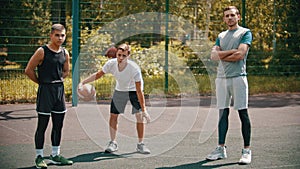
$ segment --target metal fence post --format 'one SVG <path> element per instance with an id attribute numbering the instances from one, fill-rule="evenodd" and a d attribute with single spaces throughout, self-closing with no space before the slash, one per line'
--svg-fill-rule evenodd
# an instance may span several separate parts
<path id="1" fill-rule="evenodd" d="M 168 93 L 168 68 L 169 70 L 168 65 L 168 51 L 169 41 L 168 28 L 169 20 L 168 22 L 169 18 L 168 19 L 169 11 L 169 0 L 166 0 L 166 18 L 165 22 L 166 20 L 165 36 L 165 93 Z"/>
<path id="2" fill-rule="evenodd" d="M 79 0 L 73 0 L 72 7 L 72 26 L 73 24 L 72 31 L 72 106 L 77 106 L 78 101 L 77 92 L 77 86 L 79 82 L 79 64 L 80 60 L 79 55 Z"/>
<path id="3" fill-rule="evenodd" d="M 242 0 L 242 26 L 245 27 L 246 27 L 245 14 L 246 16 L 246 10 L 245 3 L 246 5 L 246 0 Z"/>
<path id="4" fill-rule="evenodd" d="M 274 7 L 273 12 L 274 16 L 273 27 L 273 41 L 272 39 L 273 45 L 273 57 L 275 55 L 276 51 L 276 0 L 274 0 L 273 5 L 273 9 Z"/>

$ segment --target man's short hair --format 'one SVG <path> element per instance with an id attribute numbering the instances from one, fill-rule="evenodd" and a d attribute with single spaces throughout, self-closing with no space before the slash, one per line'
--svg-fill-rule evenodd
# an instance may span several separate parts
<path id="1" fill-rule="evenodd" d="M 130 45 L 129 45 L 125 43 L 124 43 L 120 45 L 119 45 L 117 49 L 120 50 L 129 52 L 128 53 L 129 56 L 130 54 L 131 49 Z"/>
<path id="2" fill-rule="evenodd" d="M 236 8 L 238 7 L 233 6 L 229 6 L 225 8 L 224 7 L 223 13 L 226 11 L 233 9 L 237 10 L 236 11 L 236 14 L 240 15 L 240 13 L 238 9 Z"/>
<path id="3" fill-rule="evenodd" d="M 51 28 L 51 32 L 52 34 L 54 30 L 62 31 L 66 29 L 65 28 L 62 24 L 53 24 Z"/>

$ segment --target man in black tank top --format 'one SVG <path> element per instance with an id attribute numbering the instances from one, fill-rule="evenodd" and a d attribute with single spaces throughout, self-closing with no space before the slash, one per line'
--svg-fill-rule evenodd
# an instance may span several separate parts
<path id="1" fill-rule="evenodd" d="M 38 114 L 38 122 L 35 134 L 35 140 L 36 156 L 35 163 L 37 168 L 46 168 L 47 164 L 45 163 L 43 150 L 44 144 L 44 135 L 51 115 L 53 126 L 51 134 L 52 149 L 52 153 L 50 156 L 50 161 L 55 164 L 70 165 L 74 163 L 60 155 L 60 151 L 61 133 L 66 110 L 65 101 L 64 86 L 63 82 L 65 77 L 69 75 L 70 69 L 70 65 L 69 61 L 70 57 L 68 51 L 61 47 L 66 37 L 66 31 L 63 25 L 59 24 L 53 24 L 51 30 L 50 37 L 51 43 L 37 49 L 29 61 L 24 73 L 34 82 L 38 84 L 38 88 L 36 106 L 36 110 Z M 37 75 L 35 70 L 37 67 Z"/>

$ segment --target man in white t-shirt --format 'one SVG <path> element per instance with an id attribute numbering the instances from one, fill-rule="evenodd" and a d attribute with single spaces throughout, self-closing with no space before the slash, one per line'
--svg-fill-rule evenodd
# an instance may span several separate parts
<path id="1" fill-rule="evenodd" d="M 104 74 L 109 73 L 115 77 L 116 81 L 116 85 L 114 93 L 112 98 L 110 111 L 109 128 L 111 140 L 108 145 L 105 151 L 110 153 L 118 150 L 118 146 L 116 140 L 117 127 L 119 114 L 124 113 L 125 108 L 128 101 L 130 100 L 132 107 L 132 114 L 135 114 L 137 120 L 136 125 L 138 137 L 137 151 L 143 154 L 149 154 L 150 150 L 147 148 L 143 142 L 144 136 L 144 118 L 148 122 L 150 122 L 150 117 L 146 110 L 144 94 L 143 93 L 143 80 L 140 68 L 136 63 L 128 59 L 130 55 L 130 46 L 126 44 L 121 44 L 117 49 L 116 58 L 111 59 L 107 61 L 101 70 L 93 74 L 84 80 L 79 84 L 79 87 L 84 84 L 95 81 L 103 76 Z"/>

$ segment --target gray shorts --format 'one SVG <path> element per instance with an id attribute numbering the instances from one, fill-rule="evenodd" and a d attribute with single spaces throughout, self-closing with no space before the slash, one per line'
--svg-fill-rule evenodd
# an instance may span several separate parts
<path id="1" fill-rule="evenodd" d="M 116 91 L 115 89 L 111 103 L 110 112 L 114 114 L 120 114 L 124 113 L 125 108 L 128 101 L 130 100 L 132 107 L 132 114 L 134 114 L 140 112 L 141 112 L 141 107 L 137 96 L 136 91 Z"/>
<path id="2" fill-rule="evenodd" d="M 216 86 L 217 108 L 220 109 L 229 108 L 231 103 L 231 99 L 233 99 L 234 104 L 233 105 L 234 109 L 237 110 L 247 109 L 248 107 L 248 84 L 247 77 L 245 76 L 237 76 L 239 77 L 227 78 L 216 78 L 215 82 Z"/>

